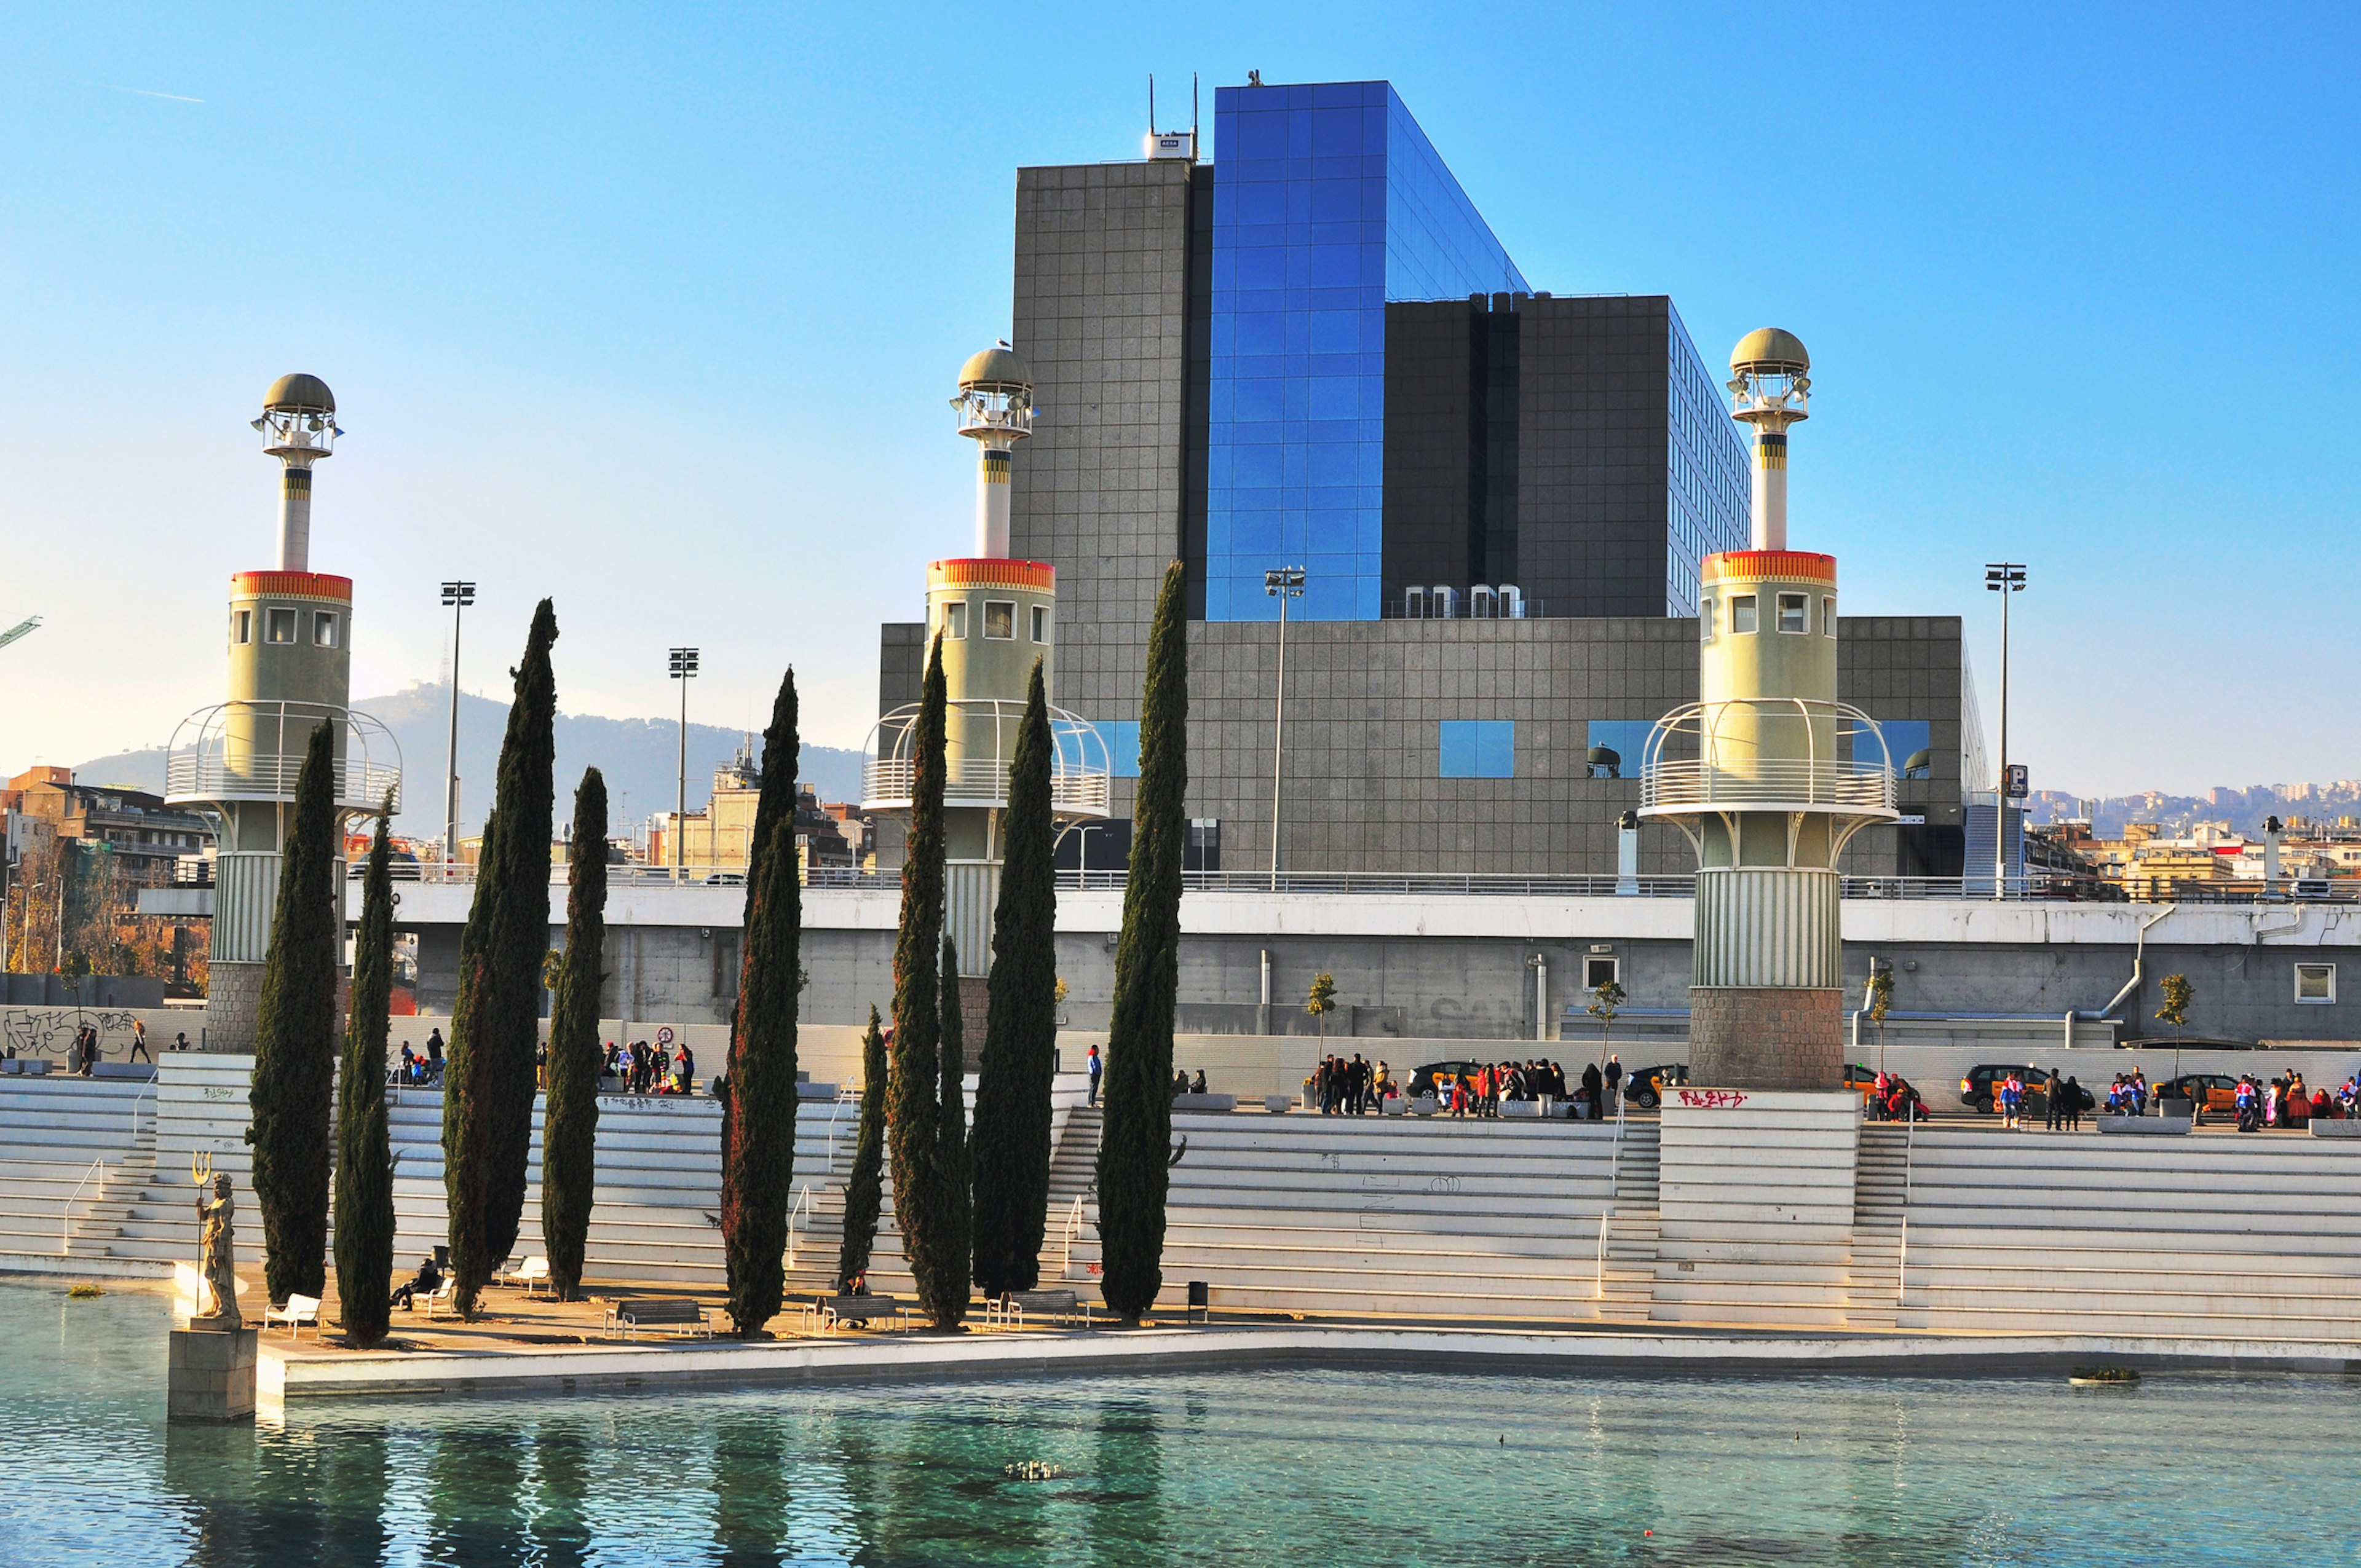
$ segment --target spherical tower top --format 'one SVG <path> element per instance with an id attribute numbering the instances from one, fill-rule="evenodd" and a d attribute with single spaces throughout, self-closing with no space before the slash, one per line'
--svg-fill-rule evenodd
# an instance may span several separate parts
<path id="1" fill-rule="evenodd" d="M 1031 388 L 1030 369 L 1005 339 L 972 356 L 962 366 L 958 383 L 962 392 L 974 389 L 999 390 Z"/>
<path id="2" fill-rule="evenodd" d="M 307 373 L 294 373 L 280 378 L 272 384 L 266 394 L 265 411 L 281 411 L 334 414 L 336 409 L 333 392 L 322 379 Z"/>
<path id="3" fill-rule="evenodd" d="M 1762 328 L 1747 334 L 1733 349 L 1730 366 L 1734 374 L 1752 369 L 1763 373 L 1796 375 L 1807 373 L 1810 367 L 1808 353 L 1800 339 L 1791 333 L 1780 328 Z"/>

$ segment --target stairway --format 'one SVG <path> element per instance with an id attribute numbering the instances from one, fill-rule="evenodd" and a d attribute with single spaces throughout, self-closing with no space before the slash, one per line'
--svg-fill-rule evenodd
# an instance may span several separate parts
<path id="1" fill-rule="evenodd" d="M 1616 1154 L 1612 1194 L 1608 1214 L 1603 1217 L 1603 1258 L 1598 1263 L 1600 1320 L 1605 1321 L 1646 1322 L 1652 1316 L 1660 1240 L 1660 1128 L 1655 1124 L 1625 1123 Z"/>
<path id="2" fill-rule="evenodd" d="M 1846 1325 L 1856 1329 L 1890 1330 L 1897 1327 L 1903 1297 L 1903 1239 L 1908 1172 L 1909 1128 L 1871 1123 L 1861 1129 L 1855 1176 L 1855 1213 L 1847 1280 Z"/>
<path id="3" fill-rule="evenodd" d="M 1096 1221 L 1095 1168 L 1103 1129 L 1103 1112 L 1096 1106 L 1076 1106 L 1069 1112 L 1053 1154 L 1049 1183 L 1043 1251 L 1045 1276 L 1053 1252 L 1067 1258 L 1063 1277 L 1070 1282 L 1097 1279 L 1101 1255 Z M 1077 1200 L 1082 1203 L 1081 1222 L 1069 1245 L 1066 1237 Z"/>

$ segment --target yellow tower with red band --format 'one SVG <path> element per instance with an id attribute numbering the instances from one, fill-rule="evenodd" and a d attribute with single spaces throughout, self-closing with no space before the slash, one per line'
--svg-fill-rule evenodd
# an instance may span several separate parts
<path id="1" fill-rule="evenodd" d="M 352 579 L 310 569 L 313 467 L 332 454 L 338 429 L 334 395 L 319 378 L 300 374 L 281 378 L 267 391 L 265 411 L 252 424 L 282 465 L 276 568 L 234 573 L 226 623 L 227 700 L 184 719 L 168 751 L 166 799 L 201 810 L 214 821 L 217 834 L 205 1044 L 212 1050 L 249 1050 L 298 777 L 314 729 L 329 726 L 335 761 L 335 798 L 342 817 L 373 815 L 399 797 L 400 756 L 390 735 L 379 722 L 349 707 L 354 595 Z"/>
<path id="2" fill-rule="evenodd" d="M 1744 338 L 1732 356 L 1733 416 L 1756 430 L 1752 547 L 1708 555 L 1701 565 L 1699 699 L 1657 723 L 1643 759 L 1642 815 L 1669 820 L 1688 837 L 1697 859 L 1691 1007 L 1690 1080 L 1699 1085 L 1761 1090 L 1834 1090 L 1842 1082 L 1841 852 L 1855 832 L 1896 817 L 1894 773 L 1876 723 L 1838 699 L 1839 576 L 1834 556 L 1787 548 L 1787 429 L 1807 417 L 1808 357 L 1795 334 L 1769 328 Z"/>
<path id="3" fill-rule="evenodd" d="M 966 1042 L 971 1057 L 982 1047 L 983 995 L 1004 851 L 1003 817 L 1008 808 L 1009 773 L 1034 663 L 1041 663 L 1046 693 L 1054 700 L 1057 597 L 1053 565 L 1010 557 L 1010 488 L 1013 447 L 1030 434 L 1033 409 L 1029 370 L 1005 341 L 969 358 L 953 399 L 961 434 L 978 442 L 974 555 L 930 562 L 927 580 L 927 647 L 941 658 L 948 700 L 945 740 L 946 933 L 956 945 L 967 1021 Z M 1110 767 L 1104 743 L 1090 722 L 1052 706 L 1052 810 L 1062 824 L 1102 818 L 1107 815 Z M 917 703 L 888 712 L 873 730 L 864 764 L 863 810 L 906 817 L 911 806 Z"/>

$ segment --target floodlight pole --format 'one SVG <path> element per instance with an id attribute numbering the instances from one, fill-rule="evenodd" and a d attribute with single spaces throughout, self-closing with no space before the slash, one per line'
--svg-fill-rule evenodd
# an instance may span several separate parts
<path id="1" fill-rule="evenodd" d="M 672 648 L 669 662 L 670 676 L 681 683 L 678 764 L 675 813 L 672 828 L 674 880 L 677 883 L 684 880 L 686 844 L 685 821 L 687 682 L 697 673 L 698 650 L 692 648 Z"/>
<path id="2" fill-rule="evenodd" d="M 1998 734 L 1999 751 L 1995 812 L 1995 900 L 2006 898 L 2006 865 L 2005 824 L 2010 777 L 2008 762 L 2009 609 L 2011 596 L 2026 587 L 2026 568 L 2022 564 L 1995 563 L 1987 565 L 1985 587 L 2002 595 L 2003 620 Z"/>
<path id="3" fill-rule="evenodd" d="M 1269 889 L 1277 892 L 1279 863 L 1280 810 L 1280 783 L 1283 751 L 1286 628 L 1289 599 L 1303 595 L 1306 573 L 1301 566 L 1273 569 L 1266 572 L 1266 592 L 1279 600 L 1279 616 L 1274 746 L 1272 830 L 1270 845 Z"/>
<path id="4" fill-rule="evenodd" d="M 458 779 L 456 757 L 459 709 L 459 665 L 461 622 L 464 609 L 475 602 L 476 586 L 473 582 L 452 580 L 442 583 L 442 604 L 454 608 L 454 635 L 452 651 L 451 688 L 447 751 L 444 877 L 448 880 L 458 859 Z"/>

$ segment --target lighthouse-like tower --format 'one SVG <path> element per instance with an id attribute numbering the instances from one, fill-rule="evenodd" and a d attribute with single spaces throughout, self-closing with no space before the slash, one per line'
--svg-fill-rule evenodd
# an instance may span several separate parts
<path id="1" fill-rule="evenodd" d="M 1896 817 L 1894 774 L 1876 723 L 1837 699 L 1839 605 L 1836 559 L 1787 547 L 1787 432 L 1808 415 L 1809 356 L 1794 334 L 1765 328 L 1745 336 L 1731 356 L 1733 418 L 1755 427 L 1755 462 L 1751 548 L 1708 555 L 1701 565 L 1699 699 L 1657 723 L 1644 756 L 1642 815 L 1673 821 L 1697 854 L 1691 1004 L 1690 1083 L 1735 1090 L 1838 1090 L 1843 1065 L 1839 855 L 1854 832 Z"/>
<path id="2" fill-rule="evenodd" d="M 273 382 L 254 428 L 264 434 L 267 453 L 282 462 L 276 567 L 234 574 L 226 627 L 227 700 L 183 720 L 168 751 L 166 799 L 204 811 L 217 827 L 217 850 L 205 1044 L 210 1050 L 249 1050 L 297 779 L 315 726 L 332 726 L 337 760 L 335 800 L 345 815 L 375 814 L 400 787 L 399 751 L 382 724 L 349 707 L 352 580 L 310 570 L 313 467 L 333 453 L 337 429 L 334 395 L 319 378 L 297 373 Z"/>
<path id="3" fill-rule="evenodd" d="M 947 690 L 945 812 L 946 874 L 945 931 L 957 945 L 969 1065 L 982 1047 L 992 926 L 998 895 L 1009 773 L 1034 662 L 1042 663 L 1045 686 L 1054 699 L 1057 581 L 1051 565 L 1010 556 L 1010 482 L 1014 447 L 1031 434 L 1033 406 L 1029 369 L 1005 340 L 972 356 L 961 368 L 953 403 L 960 433 L 978 443 L 974 555 L 933 561 L 927 570 L 928 648 L 939 646 Z M 1090 722 L 1053 706 L 1052 809 L 1061 824 L 1105 817 L 1111 771 L 1104 743 Z M 904 816 L 912 806 L 912 745 L 919 706 L 910 703 L 884 716 L 873 732 L 864 766 L 863 811 Z"/>

